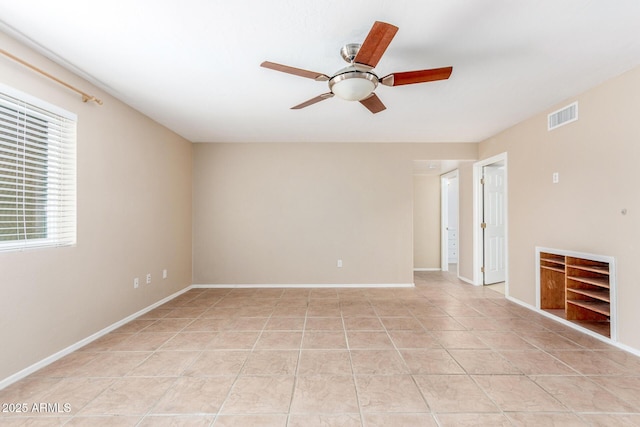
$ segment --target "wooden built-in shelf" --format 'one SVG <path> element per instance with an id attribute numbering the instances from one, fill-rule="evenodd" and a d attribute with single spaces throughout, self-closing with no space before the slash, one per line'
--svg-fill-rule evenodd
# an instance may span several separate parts
<path id="1" fill-rule="evenodd" d="M 545 262 L 557 264 L 565 266 L 564 265 L 566 264 L 565 259 L 565 257 L 561 256 L 557 256 L 549 254 L 544 254 L 544 256 L 541 255 L 541 256 L 540 260 Z"/>
<path id="2" fill-rule="evenodd" d="M 564 273 L 565 272 L 564 268 L 556 267 L 541 265 L 541 268 L 554 271 L 560 272 Z"/>
<path id="3" fill-rule="evenodd" d="M 570 276 L 566 276 L 567 280 L 571 280 L 582 283 L 607 289 L 609 289 L 610 285 L 608 280 L 603 278 L 592 277 Z"/>
<path id="4" fill-rule="evenodd" d="M 553 252 L 549 250 L 539 250 L 539 270 L 540 308 L 554 315 L 575 323 L 606 336 L 611 337 L 611 318 L 612 296 L 611 291 L 613 258 L 563 251 Z"/>
<path id="5" fill-rule="evenodd" d="M 603 301 L 610 304 L 610 296 L 609 292 L 601 290 L 582 289 L 578 289 L 574 288 L 575 289 L 568 289 L 568 292 L 570 292 L 588 297 L 596 300 Z"/>
<path id="6" fill-rule="evenodd" d="M 569 267 L 576 269 L 592 272 L 600 274 L 609 275 L 609 271 L 608 267 L 597 266 L 577 265 L 572 265 Z"/>
<path id="7" fill-rule="evenodd" d="M 571 301 L 567 301 L 567 305 L 573 305 L 601 314 L 605 316 L 610 316 L 610 304 L 601 302 L 597 302 L 582 300 L 573 300 Z"/>

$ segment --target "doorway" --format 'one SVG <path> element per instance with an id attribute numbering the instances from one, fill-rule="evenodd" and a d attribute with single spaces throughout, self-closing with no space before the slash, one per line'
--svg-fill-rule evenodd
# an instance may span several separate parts
<path id="1" fill-rule="evenodd" d="M 475 286 L 490 285 L 505 282 L 505 294 L 508 294 L 508 250 L 507 181 L 507 155 L 504 153 L 474 164 L 474 281 Z"/>

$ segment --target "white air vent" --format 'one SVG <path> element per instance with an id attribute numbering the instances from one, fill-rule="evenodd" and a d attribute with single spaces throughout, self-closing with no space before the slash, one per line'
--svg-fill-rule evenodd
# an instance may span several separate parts
<path id="1" fill-rule="evenodd" d="M 575 102 L 567 106 L 548 115 L 548 129 L 549 131 L 564 125 L 572 122 L 578 120 L 578 104 L 579 103 Z"/>

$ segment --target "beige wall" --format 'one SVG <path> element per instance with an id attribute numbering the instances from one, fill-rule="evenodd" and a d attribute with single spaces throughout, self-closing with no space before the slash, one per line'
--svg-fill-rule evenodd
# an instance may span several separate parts
<path id="1" fill-rule="evenodd" d="M 420 175 L 414 175 L 413 180 L 413 187 L 414 191 L 413 198 L 414 202 L 413 207 L 413 233 L 414 243 L 413 260 L 415 269 L 441 269 L 441 203 L 440 176 Z"/>
<path id="2" fill-rule="evenodd" d="M 640 122 L 638 115 L 640 108 L 640 68 L 636 68 L 585 93 L 560 104 L 480 144 L 480 157 L 484 159 L 501 152 L 508 152 L 509 282 L 511 296 L 535 306 L 535 278 L 534 247 L 541 246 L 606 255 L 615 257 L 617 271 L 619 342 L 640 350 L 640 334 L 636 331 L 640 319 L 640 287 L 637 282 L 640 275 L 640 201 L 638 186 L 640 179 L 640 141 Z M 576 100 L 579 101 L 579 120 L 548 133 L 546 122 L 547 114 Z M 559 184 L 552 184 L 552 172 L 559 172 Z M 620 214 L 623 209 L 627 209 L 627 215 Z"/>
<path id="3" fill-rule="evenodd" d="M 191 156 L 192 144 L 1 33 L 0 45 L 8 51 L 102 99 L 104 106 L 81 102 L 80 96 L 0 56 L 0 73 L 2 83 L 78 114 L 78 244 L 74 247 L 0 253 L 0 344 L 1 348 L 0 381 L 191 284 Z M 133 289 L 133 277 L 141 277 L 140 289 Z M 143 284 L 146 273 L 152 273 L 152 285 Z M 161 271 L 168 268 L 168 279 L 161 280 Z"/>
<path id="4" fill-rule="evenodd" d="M 413 160 L 477 159 L 477 144 L 297 144 L 276 143 L 272 144 L 195 144 L 194 149 L 194 284 L 404 284 L 413 282 Z M 343 268 L 336 268 L 337 259 L 343 259 Z"/>

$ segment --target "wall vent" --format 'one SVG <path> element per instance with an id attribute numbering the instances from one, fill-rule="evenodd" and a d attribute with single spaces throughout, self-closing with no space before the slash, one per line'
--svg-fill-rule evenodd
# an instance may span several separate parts
<path id="1" fill-rule="evenodd" d="M 567 106 L 548 115 L 548 129 L 549 131 L 564 125 L 572 122 L 578 120 L 578 104 L 579 103 L 575 102 Z"/>

